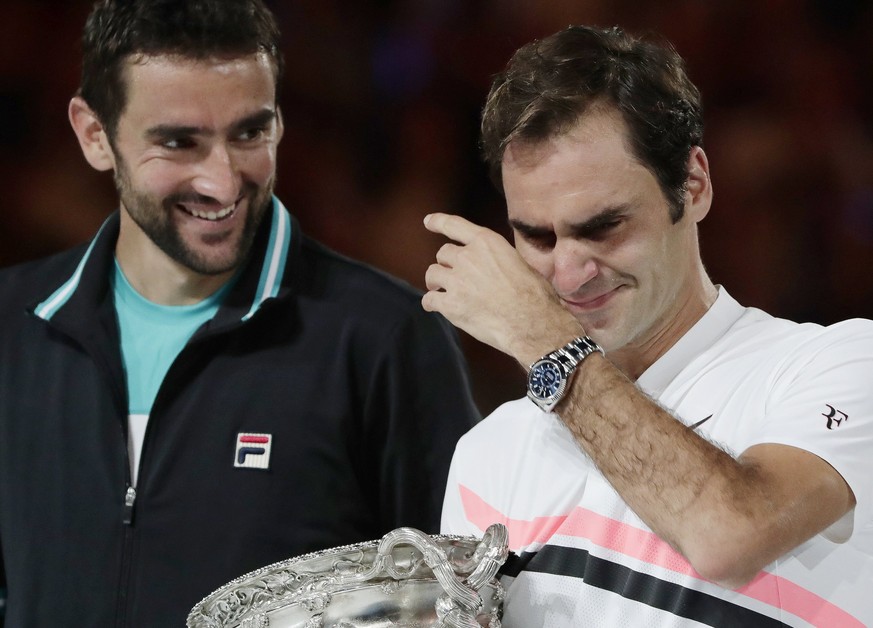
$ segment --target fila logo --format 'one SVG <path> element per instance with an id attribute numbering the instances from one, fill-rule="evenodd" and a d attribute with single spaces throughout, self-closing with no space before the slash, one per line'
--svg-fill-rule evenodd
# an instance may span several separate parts
<path id="1" fill-rule="evenodd" d="M 269 469 L 269 464 L 272 441 L 272 435 L 268 434 L 254 433 L 239 433 L 237 437 L 234 459 L 234 467 L 241 468 Z"/>
<path id="2" fill-rule="evenodd" d="M 829 408 L 829 412 L 821 414 L 827 419 L 827 429 L 832 430 L 841 425 L 843 421 L 848 421 L 848 414 L 838 410 L 829 404 L 825 404 Z"/>

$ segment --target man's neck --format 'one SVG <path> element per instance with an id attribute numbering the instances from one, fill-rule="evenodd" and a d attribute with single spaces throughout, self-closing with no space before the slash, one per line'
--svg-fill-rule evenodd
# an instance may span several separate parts
<path id="1" fill-rule="evenodd" d="M 630 380 L 635 381 L 653 364 L 659 359 L 687 333 L 706 313 L 718 297 L 718 290 L 704 272 L 700 276 L 701 283 L 695 290 L 681 299 L 673 317 L 667 321 L 657 333 L 639 343 L 631 343 L 609 353 L 610 361 L 622 371 Z"/>
<path id="2" fill-rule="evenodd" d="M 215 293 L 233 276 L 233 270 L 217 275 L 206 275 L 197 273 L 173 260 L 157 249 L 144 251 L 138 251 L 121 245 L 120 239 L 116 249 L 116 258 L 127 280 L 138 293 L 150 301 L 162 305 L 191 305 L 199 302 Z"/>

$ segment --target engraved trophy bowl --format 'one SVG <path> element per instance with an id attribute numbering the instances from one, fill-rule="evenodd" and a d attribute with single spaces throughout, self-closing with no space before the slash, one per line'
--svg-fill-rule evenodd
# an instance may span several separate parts
<path id="1" fill-rule="evenodd" d="M 508 556 L 507 531 L 502 524 L 492 524 L 481 538 L 426 534 L 413 528 L 398 528 L 377 540 L 315 552 L 270 565 L 237 578 L 205 598 L 192 609 L 187 619 L 189 628 L 500 628 L 503 603 L 503 589 L 495 575 Z"/>

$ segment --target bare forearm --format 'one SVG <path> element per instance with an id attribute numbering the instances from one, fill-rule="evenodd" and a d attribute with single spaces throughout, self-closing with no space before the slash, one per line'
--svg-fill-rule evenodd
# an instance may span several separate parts
<path id="1" fill-rule="evenodd" d="M 788 502 L 777 477 L 769 477 L 765 469 L 751 461 L 738 460 L 700 436 L 655 403 L 601 356 L 594 354 L 577 370 L 577 378 L 568 396 L 556 411 L 589 457 L 632 510 L 655 532 L 684 556 L 704 576 L 728 586 L 737 586 L 752 578 L 760 569 L 813 534 L 818 530 L 793 525 L 791 512 L 809 509 L 809 504 Z"/>

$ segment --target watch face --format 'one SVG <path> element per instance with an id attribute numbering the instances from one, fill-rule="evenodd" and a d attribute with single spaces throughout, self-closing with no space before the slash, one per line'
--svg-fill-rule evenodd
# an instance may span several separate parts
<path id="1" fill-rule="evenodd" d="M 563 373 L 559 366 L 552 362 L 548 361 L 543 361 L 533 366 L 530 372 L 529 383 L 529 390 L 540 399 L 547 399 L 554 396 L 559 392 L 564 380 Z"/>

